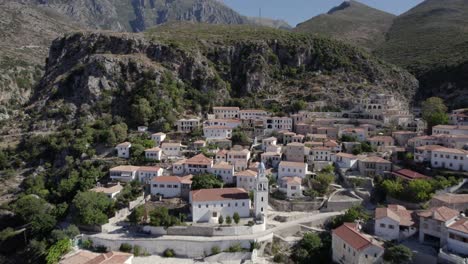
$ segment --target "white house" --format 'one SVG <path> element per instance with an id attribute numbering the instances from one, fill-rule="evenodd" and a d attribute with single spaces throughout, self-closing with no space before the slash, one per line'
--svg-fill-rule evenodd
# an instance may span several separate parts
<path id="1" fill-rule="evenodd" d="M 294 162 L 282 161 L 279 163 L 278 174 L 278 178 L 282 179 L 281 178 L 289 176 L 297 176 L 301 178 L 305 178 L 308 168 L 308 167 L 307 163 L 301 162 Z"/>
<path id="2" fill-rule="evenodd" d="M 205 126 L 203 129 L 204 136 L 207 140 L 218 139 L 227 139 L 232 137 L 232 128 L 225 126 Z"/>
<path id="3" fill-rule="evenodd" d="M 286 130 L 291 131 L 292 129 L 293 121 L 292 123 L 292 118 L 288 117 L 267 117 L 263 119 L 263 124 L 266 131 L 275 131 Z"/>
<path id="4" fill-rule="evenodd" d="M 238 188 L 242 188 L 248 191 L 251 191 L 255 189 L 256 184 L 257 172 L 250 170 L 247 170 L 235 173 L 236 179 L 236 185 Z"/>
<path id="5" fill-rule="evenodd" d="M 285 153 L 286 159 L 287 161 L 298 162 L 304 162 L 308 150 L 303 143 L 293 142 L 292 143 L 288 143 L 285 149 Z"/>
<path id="6" fill-rule="evenodd" d="M 164 170 L 162 168 L 154 166 L 142 166 L 138 168 L 138 173 L 137 171 L 138 176 L 138 180 L 141 182 L 149 182 L 153 177 L 157 177 L 162 175 Z"/>
<path id="7" fill-rule="evenodd" d="M 260 120 L 267 116 L 267 112 L 265 110 L 255 109 L 247 109 L 245 110 L 240 110 L 240 119 L 249 119 Z"/>
<path id="8" fill-rule="evenodd" d="M 284 192 L 288 198 L 299 197 L 303 196 L 302 195 L 303 188 L 302 187 L 302 178 L 296 176 L 294 177 L 285 177 L 281 178 L 280 191 Z"/>
<path id="9" fill-rule="evenodd" d="M 377 208 L 375 211 L 375 226 L 374 224 L 375 235 L 380 237 L 386 240 L 398 240 L 403 239 L 411 236 L 415 234 L 417 230 L 415 223 L 413 219 L 413 212 L 408 210 L 404 207 L 400 205 L 388 205 L 388 208 Z"/>
<path id="10" fill-rule="evenodd" d="M 127 159 L 130 158 L 130 153 L 131 143 L 129 142 L 123 142 L 125 143 L 118 144 L 115 149 L 117 150 L 117 155 L 119 158 L 123 158 Z"/>
<path id="11" fill-rule="evenodd" d="M 468 252 L 468 218 L 463 217 L 450 224 L 447 228 L 448 229 L 447 246 L 446 244 L 448 250 L 466 256 Z"/>
<path id="12" fill-rule="evenodd" d="M 344 223 L 343 225 L 337 228 L 332 231 L 332 250 L 333 260 L 335 263 L 350 264 L 363 264 L 382 263 L 382 259 L 384 252 L 384 248 L 369 236 L 365 235 L 359 231 L 359 225 L 355 223 Z"/>
<path id="13" fill-rule="evenodd" d="M 162 149 L 158 147 L 153 147 L 155 148 L 146 149 L 145 152 L 145 158 L 149 160 L 153 160 L 160 161 L 162 158 Z"/>
<path id="14" fill-rule="evenodd" d="M 240 114 L 240 108 L 238 107 L 213 107 L 213 114 L 214 114 L 216 118 L 220 119 L 235 118 L 239 118 Z"/>
<path id="15" fill-rule="evenodd" d="M 235 182 L 234 175 L 234 166 L 224 161 L 217 162 L 219 163 L 214 164 L 212 168 L 211 169 L 211 173 L 222 178 L 224 183 L 229 184 L 233 183 Z"/>
<path id="16" fill-rule="evenodd" d="M 98 184 L 98 186 L 90 190 L 91 191 L 101 193 L 103 193 L 112 199 L 115 199 L 118 194 L 120 193 L 123 188 L 119 181 L 117 184 L 109 186 L 102 186 Z"/>
<path id="17" fill-rule="evenodd" d="M 458 149 L 454 149 L 442 147 L 433 150 L 431 154 L 431 166 L 434 168 L 441 168 L 458 171 L 468 171 L 468 151 Z"/>
<path id="18" fill-rule="evenodd" d="M 308 154 L 309 154 L 307 158 L 307 159 L 310 165 L 313 161 L 331 161 L 332 159 L 332 150 L 328 147 L 314 147 L 312 148 L 311 148 Z"/>
<path id="19" fill-rule="evenodd" d="M 132 166 L 129 165 L 125 166 L 118 166 L 110 169 L 110 179 L 125 182 L 129 182 L 136 179 L 138 170 L 140 168 L 137 166 Z"/>
<path id="20" fill-rule="evenodd" d="M 450 124 L 455 125 L 457 125 L 468 126 L 468 108 L 463 108 L 465 109 L 459 109 L 453 110 L 451 114 L 449 116 L 449 120 Z"/>
<path id="21" fill-rule="evenodd" d="M 282 151 L 282 146 L 280 145 L 269 145 L 268 147 L 267 145 L 265 152 L 272 152 L 281 153 Z"/>
<path id="22" fill-rule="evenodd" d="M 177 128 L 177 131 L 181 133 L 188 133 L 193 131 L 200 127 L 200 119 L 198 118 L 192 118 L 188 119 L 183 119 L 177 120 L 176 124 Z"/>
<path id="23" fill-rule="evenodd" d="M 468 126 L 456 125 L 437 125 L 432 128 L 432 134 L 435 135 L 441 134 L 452 135 L 468 135 Z"/>
<path id="24" fill-rule="evenodd" d="M 157 132 L 159 133 L 155 133 L 151 135 L 151 139 L 155 142 L 155 146 L 160 146 L 162 142 L 166 139 L 166 134 L 162 132 Z"/>
<path id="25" fill-rule="evenodd" d="M 427 243 L 442 247 L 447 243 L 447 226 L 454 222 L 457 217 L 459 216 L 459 212 L 444 206 L 440 207 L 432 208 L 431 209 L 417 213 L 420 218 L 419 233 L 419 239 L 420 243 Z"/>
<path id="26" fill-rule="evenodd" d="M 244 149 L 240 150 L 231 150 L 227 152 L 227 162 L 235 166 L 235 171 L 244 170 L 247 168 L 251 153 L 248 149 Z"/>
<path id="27" fill-rule="evenodd" d="M 189 159 L 180 161 L 173 164 L 173 173 L 176 174 L 199 174 L 210 173 L 212 169 L 213 165 L 213 160 L 209 158 L 208 158 L 202 154 L 199 154 Z"/>
<path id="28" fill-rule="evenodd" d="M 164 198 L 169 198 L 180 197 L 184 196 L 183 193 L 186 193 L 187 198 L 191 189 L 192 179 L 192 175 L 188 175 L 183 177 L 173 176 L 164 176 L 154 177 L 151 181 L 151 185 L 150 187 L 152 195 L 160 195 Z"/>
<path id="29" fill-rule="evenodd" d="M 431 160 L 432 155 L 432 151 L 436 149 L 442 148 L 441 146 L 437 145 L 422 145 L 424 146 L 419 146 L 415 148 L 414 155 L 414 161 L 420 163 L 426 162 L 430 162 Z"/>
<path id="30" fill-rule="evenodd" d="M 335 155 L 335 162 L 337 166 L 341 169 L 353 169 L 357 168 L 358 162 L 358 157 L 354 155 L 346 153 L 340 152 Z"/>
<path id="31" fill-rule="evenodd" d="M 359 141 L 364 141 L 367 139 L 368 133 L 367 129 L 363 128 L 355 127 L 357 128 L 345 128 L 340 131 L 339 134 L 340 137 L 345 136 L 343 135 L 354 137 Z"/>
<path id="32" fill-rule="evenodd" d="M 261 161 L 267 166 L 276 168 L 279 164 L 281 161 L 282 154 L 281 153 L 273 152 L 266 152 L 261 154 Z"/>
<path id="33" fill-rule="evenodd" d="M 242 122 L 240 119 L 209 119 L 204 122 L 204 127 L 215 126 L 227 127 L 233 129 L 237 128 L 237 127 L 241 126 Z"/>
<path id="34" fill-rule="evenodd" d="M 180 143 L 173 143 L 165 142 L 161 144 L 161 147 L 163 155 L 167 157 L 177 157 L 181 156 L 182 152 L 184 146 Z"/>
<path id="35" fill-rule="evenodd" d="M 262 150 L 265 151 L 266 151 L 267 147 L 273 145 L 277 145 L 277 138 L 275 137 L 268 137 L 270 138 L 266 138 L 262 140 Z"/>
<path id="36" fill-rule="evenodd" d="M 221 215 L 225 220 L 227 216 L 231 217 L 237 212 L 242 219 L 250 216 L 250 200 L 248 192 L 241 188 L 221 188 L 217 189 L 203 189 L 191 191 L 190 195 L 190 199 L 192 215 L 192 222 L 203 222 L 218 223 L 218 219 Z"/>

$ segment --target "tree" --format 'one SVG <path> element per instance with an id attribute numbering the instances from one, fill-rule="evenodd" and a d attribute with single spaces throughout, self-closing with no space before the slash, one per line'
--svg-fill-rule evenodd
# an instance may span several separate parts
<path id="1" fill-rule="evenodd" d="M 407 194 L 408 198 L 412 198 L 413 200 L 417 202 L 421 202 L 429 200 L 431 197 L 433 189 L 431 184 L 429 181 L 425 180 L 412 180 L 414 181 L 410 181 L 410 182 L 405 190 Z"/>
<path id="2" fill-rule="evenodd" d="M 51 239 L 52 243 L 55 243 L 61 240 L 68 239 L 72 239 L 76 236 L 80 234 L 80 232 L 78 228 L 74 225 L 71 225 L 66 228 L 67 229 L 59 230 L 61 229 L 56 229 L 51 232 Z"/>
<path id="3" fill-rule="evenodd" d="M 129 221 L 133 224 L 139 224 L 142 220 L 144 216 L 145 212 L 145 208 L 144 205 L 139 205 L 141 206 L 136 207 L 128 217 Z"/>
<path id="4" fill-rule="evenodd" d="M 104 194 L 90 191 L 86 192 L 79 192 L 75 197 L 72 202 L 74 210 L 74 219 L 77 224 L 88 225 L 101 225 L 107 223 L 108 219 L 108 215 L 112 212 L 114 208 L 114 204 L 112 200 Z"/>
<path id="5" fill-rule="evenodd" d="M 0 170 L 6 169 L 8 165 L 8 158 L 5 152 L 1 150 L 0 151 Z"/>
<path id="6" fill-rule="evenodd" d="M 291 108 L 292 112 L 296 113 L 307 108 L 307 102 L 306 102 L 303 100 L 296 100 L 292 103 Z"/>
<path id="7" fill-rule="evenodd" d="M 231 139 L 234 146 L 235 145 L 244 145 L 242 146 L 248 145 L 251 143 L 249 137 L 248 139 L 247 135 L 239 128 L 234 129 Z"/>
<path id="8" fill-rule="evenodd" d="M 231 225 L 232 224 L 232 220 L 231 216 L 228 215 L 226 218 L 226 224 Z"/>
<path id="9" fill-rule="evenodd" d="M 112 126 L 111 129 L 113 131 L 117 142 L 123 142 L 127 137 L 127 133 L 128 127 L 125 123 L 121 122 L 123 123 L 119 123 Z"/>
<path id="10" fill-rule="evenodd" d="M 319 195 L 324 195 L 328 192 L 330 184 L 334 181 L 335 177 L 333 173 L 328 173 L 320 172 L 316 177 L 311 180 L 312 185 L 314 190 L 316 190 Z"/>
<path id="11" fill-rule="evenodd" d="M 385 249 L 385 251 L 383 257 L 385 261 L 390 263 L 393 264 L 403 264 L 412 263 L 413 253 L 410 249 L 405 246 L 401 245 L 394 245 L 396 246 L 391 246 Z"/>
<path id="12" fill-rule="evenodd" d="M 370 216 L 365 212 L 363 207 L 361 206 L 356 206 L 349 208 L 345 213 L 345 214 L 337 216 L 333 219 L 331 223 L 331 227 L 332 229 L 336 228 L 340 226 L 344 223 L 351 222 L 351 223 L 357 221 L 355 220 L 359 220 L 366 221 L 370 219 Z"/>
<path id="13" fill-rule="evenodd" d="M 401 193 L 403 190 L 403 185 L 400 179 L 395 180 L 387 179 L 388 180 L 384 180 L 381 185 L 385 192 L 392 197 L 399 197 Z"/>
<path id="14" fill-rule="evenodd" d="M 427 122 L 428 132 L 431 133 L 432 131 L 432 127 L 437 125 L 444 124 L 448 124 L 448 119 L 447 108 L 444 103 L 443 99 L 436 97 L 431 97 L 422 102 L 421 106 L 422 118 Z"/>
<path id="15" fill-rule="evenodd" d="M 64 239 L 59 241 L 50 248 L 47 255 L 46 260 L 47 264 L 54 264 L 58 263 L 61 257 L 65 254 L 70 251 L 71 247 L 71 241 L 68 239 Z"/>
<path id="16" fill-rule="evenodd" d="M 158 207 L 150 212 L 150 225 L 155 226 L 162 226 L 167 228 L 168 227 L 181 224 L 180 220 L 176 217 L 169 214 L 169 210 L 165 207 Z"/>
<path id="17" fill-rule="evenodd" d="M 330 263 L 330 258 L 329 251 L 331 240 L 329 234 L 325 233 L 315 234 L 317 233 L 305 233 L 303 238 L 297 243 L 293 250 L 291 257 L 295 262 L 300 264 L 313 263 Z"/>
<path id="18" fill-rule="evenodd" d="M 233 215 L 233 219 L 236 224 L 238 224 L 240 220 L 240 217 L 238 213 L 236 211 Z"/>
<path id="19" fill-rule="evenodd" d="M 221 226 L 224 222 L 224 219 L 222 215 L 218 218 L 218 222 Z"/>
<path id="20" fill-rule="evenodd" d="M 152 117 L 153 113 L 152 107 L 151 106 L 147 99 L 143 98 L 139 98 L 136 103 L 132 104 L 131 108 L 131 112 L 132 120 L 134 120 L 135 124 L 144 125 L 148 125 L 148 123 Z"/>
<path id="21" fill-rule="evenodd" d="M 195 175 L 192 179 L 192 190 L 206 189 L 221 188 L 223 185 L 223 181 L 215 175 L 211 174 L 198 174 L 200 175 Z"/>
<path id="22" fill-rule="evenodd" d="M 24 223 L 30 223 L 32 232 L 35 236 L 40 237 L 46 236 L 52 231 L 56 224 L 56 218 L 54 212 L 53 214 L 54 207 L 46 202 L 44 199 L 40 198 L 35 195 L 26 195 L 17 200 L 13 206 L 13 211 L 21 218 Z"/>

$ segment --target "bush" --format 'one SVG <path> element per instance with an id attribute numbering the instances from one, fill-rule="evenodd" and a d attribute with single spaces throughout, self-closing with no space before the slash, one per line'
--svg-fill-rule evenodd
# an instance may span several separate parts
<path id="1" fill-rule="evenodd" d="M 232 224 L 232 220 L 231 216 L 228 215 L 226 218 L 226 224 L 231 225 Z"/>
<path id="2" fill-rule="evenodd" d="M 287 198 L 287 197 L 286 193 L 283 192 L 279 190 L 274 191 L 271 195 L 274 199 L 281 200 L 286 200 Z"/>
<path id="3" fill-rule="evenodd" d="M 221 226 L 224 222 L 224 219 L 222 215 L 218 218 L 218 222 Z"/>
<path id="4" fill-rule="evenodd" d="M 236 224 L 238 224 L 240 221 L 240 217 L 238 213 L 236 211 L 233 215 L 233 219 Z"/>
<path id="5" fill-rule="evenodd" d="M 235 252 L 241 252 L 242 250 L 241 244 L 240 243 L 236 243 L 236 244 L 231 245 L 227 251 L 232 253 Z"/>
<path id="6" fill-rule="evenodd" d="M 142 253 L 142 248 L 140 246 L 136 245 L 133 247 L 133 253 L 135 256 L 139 256 L 142 255 L 143 251 Z"/>
<path id="7" fill-rule="evenodd" d="M 173 249 L 167 249 L 163 252 L 163 256 L 167 258 L 170 258 L 175 257 L 175 253 Z"/>
<path id="8" fill-rule="evenodd" d="M 65 254 L 70 251 L 71 247 L 71 242 L 69 239 L 65 239 L 59 241 L 50 248 L 47 255 L 46 260 L 47 264 L 53 264 L 58 263 L 61 257 Z"/>
<path id="9" fill-rule="evenodd" d="M 119 249 L 122 252 L 131 253 L 132 251 L 132 245 L 131 245 L 127 243 L 122 243 Z"/>
<path id="10" fill-rule="evenodd" d="M 82 241 L 82 247 L 85 249 L 91 250 L 93 247 L 93 241 L 89 239 Z"/>
<path id="11" fill-rule="evenodd" d="M 215 255 L 220 253 L 221 251 L 219 247 L 217 246 L 213 246 L 211 250 L 211 255 Z"/>
<path id="12" fill-rule="evenodd" d="M 275 255 L 273 259 L 274 262 L 277 263 L 286 263 L 287 259 L 288 259 L 287 256 L 282 253 L 279 253 Z"/>
<path id="13" fill-rule="evenodd" d="M 251 220 L 249 220 L 247 225 L 250 226 L 250 227 L 255 225 L 255 222 Z"/>

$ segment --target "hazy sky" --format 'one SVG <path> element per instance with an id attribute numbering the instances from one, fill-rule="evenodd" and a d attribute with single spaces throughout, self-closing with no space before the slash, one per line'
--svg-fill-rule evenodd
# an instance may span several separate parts
<path id="1" fill-rule="evenodd" d="M 262 10 L 262 17 L 266 17 L 278 19 L 283 19 L 293 26 L 319 14 L 325 13 L 333 7 L 341 4 L 344 0 L 223 0 L 226 4 L 240 13 L 240 14 L 250 16 L 258 16 L 260 7 Z M 368 5 L 397 15 L 403 13 L 423 1 L 424 0 L 358 0 L 361 2 Z"/>

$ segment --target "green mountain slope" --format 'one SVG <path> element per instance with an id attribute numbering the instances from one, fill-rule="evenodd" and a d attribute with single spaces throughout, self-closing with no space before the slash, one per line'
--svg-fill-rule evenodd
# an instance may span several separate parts
<path id="1" fill-rule="evenodd" d="M 152 126 L 165 126 L 185 112 L 206 112 L 211 105 L 232 104 L 248 107 L 264 107 L 276 112 L 288 108 L 294 100 L 325 101 L 337 108 L 347 108 L 352 106 L 352 99 L 357 95 L 378 92 L 392 93 L 403 101 L 410 101 L 416 90 L 417 82 L 413 76 L 398 68 L 381 62 L 368 54 L 340 42 L 287 31 L 261 27 L 177 23 L 154 28 L 143 34 L 92 32 L 69 34 L 53 43 L 44 76 L 32 100 L 29 113 L 33 119 L 45 121 L 51 127 L 85 118 L 98 118 L 105 113 L 123 117 L 133 126 L 146 123 Z"/>
<path id="2" fill-rule="evenodd" d="M 315 17 L 302 23 L 298 24 L 294 30 L 300 32 L 304 32 L 324 35 L 330 37 L 342 40 L 351 44 L 364 48 L 371 51 L 385 40 L 385 34 L 390 27 L 395 16 L 391 14 L 372 8 L 356 1 L 344 1 L 341 5 L 330 10 L 327 14 L 323 14 Z"/>
<path id="3" fill-rule="evenodd" d="M 11 110 L 17 108 L 28 100 L 32 86 L 42 77 L 45 60 L 48 54 L 49 47 L 53 39 L 60 37 L 63 33 L 80 29 L 80 26 L 75 24 L 65 17 L 51 10 L 17 3 L 5 3 L 0 5 L 0 113 L 0 121 L 11 114 Z"/>
<path id="4" fill-rule="evenodd" d="M 468 0 L 427 0 L 397 18 L 388 33 L 387 40 L 377 49 L 376 54 L 388 61 L 407 68 L 417 76 L 421 83 L 420 96 L 421 98 L 433 95 L 444 97 L 451 106 L 468 106 Z"/>

